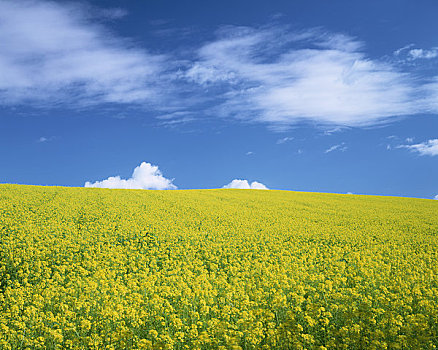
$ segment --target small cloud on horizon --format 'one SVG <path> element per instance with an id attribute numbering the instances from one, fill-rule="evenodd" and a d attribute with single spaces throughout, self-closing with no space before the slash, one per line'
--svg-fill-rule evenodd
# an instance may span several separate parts
<path id="1" fill-rule="evenodd" d="M 234 179 L 228 184 L 224 186 L 223 187 L 223 188 L 234 189 L 253 189 L 268 190 L 268 188 L 263 184 L 259 182 L 255 181 L 251 183 L 248 182 L 248 180 Z"/>
<path id="2" fill-rule="evenodd" d="M 149 163 L 143 162 L 135 168 L 131 177 L 127 179 L 123 179 L 119 176 L 110 177 L 104 180 L 92 183 L 88 181 L 85 183 L 84 187 L 92 187 L 118 189 L 141 189 L 164 190 L 172 190 L 178 188 L 171 182 L 174 181 L 164 177 L 158 167 Z"/>

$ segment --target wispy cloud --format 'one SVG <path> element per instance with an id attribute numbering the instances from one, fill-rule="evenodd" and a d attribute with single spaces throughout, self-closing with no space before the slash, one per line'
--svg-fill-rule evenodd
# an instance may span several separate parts
<path id="1" fill-rule="evenodd" d="M 430 156 L 437 156 L 438 154 L 438 139 L 432 139 L 422 143 L 410 145 L 401 145 L 397 147 L 400 148 L 405 148 L 418 153 L 423 156 L 427 155 Z"/>
<path id="2" fill-rule="evenodd" d="M 181 75 L 180 76 L 192 82 L 195 82 L 201 85 L 207 85 L 211 83 L 220 82 L 224 82 L 231 83 L 236 82 L 236 74 L 231 71 L 225 71 L 215 67 L 216 66 L 210 66 L 204 65 L 200 63 L 196 63 Z"/>
<path id="3" fill-rule="evenodd" d="M 291 137 L 286 137 L 278 139 L 276 143 L 279 144 L 283 144 L 293 140 L 295 138 Z"/>
<path id="4" fill-rule="evenodd" d="M 225 188 L 244 189 L 258 189 L 267 190 L 268 188 L 263 184 L 259 182 L 255 181 L 251 183 L 248 182 L 248 180 L 234 179 L 228 184 L 222 187 Z"/>
<path id="5" fill-rule="evenodd" d="M 345 143 L 341 143 L 341 144 L 334 145 L 324 151 L 324 153 L 329 153 L 335 151 L 345 152 L 348 148 L 349 147 L 345 146 Z"/>
<path id="6" fill-rule="evenodd" d="M 43 143 L 47 142 L 51 140 L 51 138 L 45 137 L 44 136 L 40 137 L 37 141 L 39 143 Z"/>
<path id="7" fill-rule="evenodd" d="M 417 59 L 430 59 L 438 57 L 438 48 L 433 48 L 431 49 L 411 49 L 408 54 L 410 59 L 414 60 Z"/>
<path id="8" fill-rule="evenodd" d="M 362 43 L 355 39 L 341 34 L 332 34 L 314 30 L 298 33 L 289 32 L 283 28 L 274 27 L 258 29 L 243 27 L 226 27 L 219 32 L 218 39 L 202 46 L 198 52 L 199 58 L 187 72 L 186 78 L 203 85 L 207 83 L 219 85 L 226 90 L 222 97 L 224 101 L 215 112 L 227 116 L 234 115 L 248 120 L 264 122 L 277 125 L 290 125 L 304 120 L 325 124 L 334 124 L 344 126 L 366 126 L 386 121 L 392 117 L 416 113 L 420 107 L 416 105 L 414 83 L 410 76 L 399 71 L 388 63 L 371 59 L 365 55 Z"/>
<path id="9" fill-rule="evenodd" d="M 157 98 L 157 76 L 163 73 L 165 56 L 149 54 L 146 50 L 133 47 L 132 42 L 116 36 L 89 14 L 85 6 L 45 1 L 10 1 L 0 0 L 0 76 L 0 104 L 14 104 L 28 102 L 54 105 L 59 104 L 127 103 L 150 102 Z M 125 14 L 121 8 L 94 13 L 107 18 L 119 18 Z"/>
<path id="10" fill-rule="evenodd" d="M 135 168 L 131 177 L 127 179 L 123 179 L 119 176 L 110 177 L 104 180 L 92 183 L 87 181 L 84 186 L 89 187 L 129 189 L 148 189 L 161 190 L 174 189 L 178 188 L 171 182 L 174 181 L 164 177 L 158 167 L 146 162 L 143 162 Z"/>
<path id="11" fill-rule="evenodd" d="M 394 51 L 394 55 L 397 56 L 398 56 L 415 46 L 415 45 L 411 43 L 411 44 L 406 45 Z"/>
<path id="12" fill-rule="evenodd" d="M 335 133 L 343 131 L 349 128 L 337 126 L 336 127 L 324 130 L 324 135 L 331 135 Z"/>
<path id="13" fill-rule="evenodd" d="M 159 122 L 158 121 L 158 126 L 161 126 L 169 128 L 178 128 L 183 125 L 190 123 L 196 122 L 196 118 L 194 117 L 195 113 L 187 111 L 175 111 L 177 112 L 172 112 L 164 114 L 159 115 L 155 117 Z"/>
<path id="14" fill-rule="evenodd" d="M 438 47 L 433 47 L 428 49 L 418 48 L 413 48 L 416 46 L 413 44 L 409 44 L 395 51 L 394 50 L 394 55 L 399 57 L 403 60 L 408 61 L 412 61 L 420 59 L 433 59 L 438 57 Z"/>
<path id="15" fill-rule="evenodd" d="M 110 19 L 116 20 L 124 17 L 127 16 L 128 12 L 125 9 L 121 8 L 105 8 L 107 9 L 102 9 L 98 11 L 97 11 L 100 16 Z"/>
<path id="16" fill-rule="evenodd" d="M 364 43 L 354 37 L 315 29 L 295 31 L 285 26 L 244 27 L 226 26 L 219 29 L 215 40 L 201 43 L 198 49 L 184 47 L 177 52 L 152 53 L 138 42 L 119 36 L 104 23 L 127 15 L 123 9 L 93 10 L 81 3 L 25 0 L 14 1 L 0 0 L 0 105 L 56 106 L 60 105 L 79 106 L 110 104 L 127 104 L 150 109 L 160 114 L 174 116 L 161 119 L 161 126 L 174 126 L 198 120 L 198 116 L 237 118 L 244 121 L 265 123 L 274 128 L 281 129 L 303 121 L 338 130 L 352 126 L 369 126 L 386 122 L 395 117 L 438 111 L 438 77 L 433 76 L 425 82 L 396 64 L 367 56 Z M 411 45 L 396 51 L 395 56 L 406 55 L 416 60 L 438 58 L 438 48 L 420 49 Z"/>

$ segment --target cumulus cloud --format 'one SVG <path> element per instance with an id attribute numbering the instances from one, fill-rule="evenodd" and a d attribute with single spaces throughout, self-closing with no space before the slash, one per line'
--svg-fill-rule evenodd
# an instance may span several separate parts
<path id="1" fill-rule="evenodd" d="M 418 153 L 423 156 L 425 155 L 432 156 L 437 156 L 438 154 L 438 139 L 432 139 L 422 143 L 410 145 L 401 145 L 397 147 L 400 148 L 405 148 Z"/>
<path id="2" fill-rule="evenodd" d="M 135 48 L 129 41 L 114 35 L 106 29 L 102 22 L 90 15 L 89 8 L 73 3 L 25 0 L 19 1 L 0 0 L 0 76 L 0 103 L 6 104 L 33 103 L 38 102 L 44 105 L 64 103 L 79 103 L 83 104 L 100 103 L 116 103 L 149 102 L 154 100 L 157 94 L 155 86 L 159 75 L 163 73 L 164 57 L 159 55 L 153 55 L 142 49 Z M 115 9 L 101 12 L 95 10 L 94 15 L 114 19 L 124 15 L 123 10 Z"/>
<path id="3" fill-rule="evenodd" d="M 354 38 L 345 35 L 324 33 L 315 30 L 299 33 L 292 33 L 282 28 L 268 28 L 260 29 L 244 27 L 226 27 L 220 31 L 217 40 L 203 45 L 198 52 L 198 60 L 187 73 L 187 78 L 201 85 L 207 83 L 222 86 L 226 91 L 222 97 L 224 101 L 215 112 L 227 116 L 231 116 L 279 125 L 288 125 L 303 121 L 315 121 L 321 124 L 334 124 L 344 126 L 362 126 L 376 124 L 387 120 L 392 117 L 416 113 L 420 108 L 413 97 L 416 93 L 413 80 L 390 64 L 367 57 L 363 51 L 363 44 Z"/>
<path id="4" fill-rule="evenodd" d="M 135 168 L 131 177 L 127 179 L 123 179 L 119 176 L 110 177 L 104 180 L 92 183 L 88 181 L 85 183 L 85 187 L 113 188 L 126 189 L 142 189 L 165 190 L 174 189 L 178 188 L 171 182 L 174 181 L 164 177 L 158 167 L 149 163 L 143 162 Z"/>
<path id="5" fill-rule="evenodd" d="M 345 146 L 345 143 L 341 143 L 341 144 L 334 145 L 324 151 L 324 153 L 329 153 L 334 151 L 338 151 L 345 152 L 348 148 L 349 147 Z"/>
<path id="6" fill-rule="evenodd" d="M 247 180 L 235 179 L 228 184 L 222 187 L 224 188 L 243 189 L 258 189 L 267 190 L 268 188 L 263 184 L 254 180 L 251 184 Z"/>
<path id="7" fill-rule="evenodd" d="M 436 200 L 438 200 L 438 195 L 437 195 L 433 198 Z"/>

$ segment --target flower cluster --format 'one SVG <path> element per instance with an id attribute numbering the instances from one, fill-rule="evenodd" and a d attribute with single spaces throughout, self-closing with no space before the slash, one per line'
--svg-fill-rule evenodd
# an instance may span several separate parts
<path id="1" fill-rule="evenodd" d="M 280 191 L 220 190 L 173 191 L 118 190 L 0 185 L 0 349 L 321 349 L 435 349 L 438 344 L 438 202 L 429 200 L 284 192 Z"/>

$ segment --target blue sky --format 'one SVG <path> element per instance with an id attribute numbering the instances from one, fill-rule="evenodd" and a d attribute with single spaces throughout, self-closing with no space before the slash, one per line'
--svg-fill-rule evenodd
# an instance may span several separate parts
<path id="1" fill-rule="evenodd" d="M 49 185 L 168 189 L 236 187 L 404 196 L 434 198 L 438 193 L 438 41 L 437 2 L 425 0 L 420 7 L 411 1 L 136 1 L 90 1 L 86 2 L 0 1 L 0 182 Z"/>

